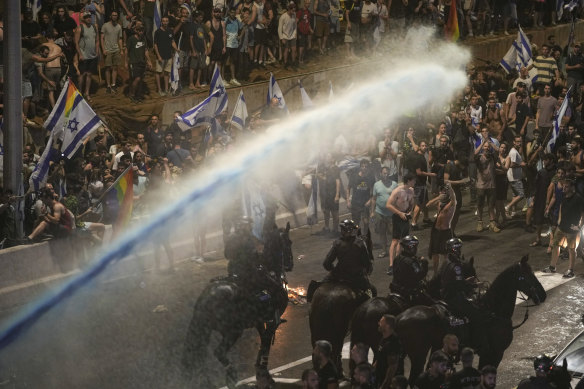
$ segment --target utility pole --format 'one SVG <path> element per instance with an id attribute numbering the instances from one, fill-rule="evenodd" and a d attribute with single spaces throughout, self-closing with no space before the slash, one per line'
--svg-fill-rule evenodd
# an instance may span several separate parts
<path id="1" fill-rule="evenodd" d="M 4 145 L 3 177 L 4 181 L 4 187 L 13 191 L 14 195 L 23 195 L 23 166 L 22 161 L 23 139 L 22 94 L 21 89 L 22 77 L 20 1 L 10 0 L 4 3 L 4 45 L 3 49 L 4 67 L 4 121 L 3 125 Z M 16 217 L 17 232 L 20 239 L 23 235 L 23 216 L 22 212 L 17 212 Z M 19 208 L 23 209 L 24 199 L 20 199 Z"/>

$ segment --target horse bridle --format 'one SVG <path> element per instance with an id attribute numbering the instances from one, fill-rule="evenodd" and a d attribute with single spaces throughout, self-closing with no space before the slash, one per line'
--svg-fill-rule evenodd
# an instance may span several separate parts
<path id="1" fill-rule="evenodd" d="M 518 329 L 520 327 L 528 320 L 529 314 L 529 308 L 538 305 L 534 303 L 529 305 L 528 301 L 531 298 L 527 295 L 522 291 L 518 290 L 519 294 L 519 299 L 525 302 L 525 312 L 523 320 L 517 325 L 513 326 L 512 325 L 512 330 Z M 517 281 L 521 282 L 525 280 L 525 276 L 521 273 L 520 273 L 517 279 Z M 531 286 L 529 289 L 533 294 L 535 297 L 536 295 L 535 286 Z"/>

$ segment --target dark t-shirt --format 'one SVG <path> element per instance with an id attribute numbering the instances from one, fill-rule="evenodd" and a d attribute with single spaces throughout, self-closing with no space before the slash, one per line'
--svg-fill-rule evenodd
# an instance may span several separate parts
<path id="1" fill-rule="evenodd" d="M 24 37 L 31 37 L 39 35 L 41 31 L 40 27 L 38 23 L 34 21 L 30 22 L 22 21 L 21 24 L 21 36 Z"/>
<path id="2" fill-rule="evenodd" d="M 160 55 L 163 60 L 167 60 L 172 58 L 172 48 L 173 34 L 170 29 L 165 30 L 159 29 L 155 31 L 154 39 L 154 43 L 158 46 L 158 50 Z"/>
<path id="3" fill-rule="evenodd" d="M 350 176 L 349 187 L 352 194 L 352 198 L 351 202 L 353 207 L 359 208 L 364 207 L 366 202 L 370 200 L 372 193 L 373 187 L 375 183 L 374 177 L 370 175 L 363 177 L 358 173 Z"/>
<path id="4" fill-rule="evenodd" d="M 476 369 L 472 367 L 466 367 L 452 375 L 449 382 L 449 389 L 474 389 L 480 385 L 481 379 L 481 373 Z"/>
<path id="5" fill-rule="evenodd" d="M 581 216 L 584 211 L 584 200 L 579 194 L 575 193 L 572 197 L 564 197 L 562 204 L 561 204 L 559 228 L 564 232 L 569 233 L 576 233 L 578 232 L 571 229 L 572 224 L 577 226 L 580 220 Z"/>
<path id="6" fill-rule="evenodd" d="M 441 385 L 445 382 L 445 376 L 434 377 L 430 375 L 428 371 L 426 371 L 417 378 L 415 382 L 414 389 L 441 389 Z"/>
<path id="7" fill-rule="evenodd" d="M 355 23 L 359 24 L 360 23 L 362 2 L 361 2 L 357 0 L 348 0 L 344 2 L 345 6 L 345 10 L 349 11 L 349 20 L 351 23 Z"/>
<path id="8" fill-rule="evenodd" d="M 381 339 L 379 346 L 376 360 L 375 375 L 377 384 L 381 385 L 385 379 L 388 367 L 388 358 L 391 357 L 399 358 L 400 352 L 400 345 L 399 340 L 396 334 L 392 334 L 389 337 Z"/>
<path id="9" fill-rule="evenodd" d="M 419 153 L 415 153 L 411 158 L 411 165 L 412 173 L 416 173 L 418 168 L 423 172 L 428 172 L 427 165 L 427 161 L 424 155 Z M 427 182 L 427 176 L 423 175 L 416 175 L 416 181 L 415 186 L 425 186 Z"/>
<path id="10" fill-rule="evenodd" d="M 190 35 L 192 31 L 192 22 L 184 22 L 178 31 L 174 36 L 175 42 L 181 51 L 190 51 Z"/>
<path id="11" fill-rule="evenodd" d="M 133 35 L 128 38 L 127 43 L 129 64 L 146 64 L 145 54 L 147 49 L 146 40 L 143 38 L 139 38 L 135 35 Z"/>
<path id="12" fill-rule="evenodd" d="M 524 103 L 520 103 L 522 104 L 517 104 L 516 111 L 516 119 L 515 126 L 516 124 L 516 129 L 519 130 L 522 128 L 524 123 L 527 118 L 527 117 L 531 117 L 531 111 L 528 105 Z"/>
<path id="13" fill-rule="evenodd" d="M 327 168 L 323 165 L 319 165 L 318 169 L 321 174 L 319 174 L 319 187 L 321 198 L 334 199 L 336 192 L 336 183 L 337 179 L 340 179 L 340 171 L 338 167 L 333 165 Z"/>
<path id="14" fill-rule="evenodd" d="M 200 24 L 196 23 L 193 23 L 189 26 L 191 27 L 190 34 L 193 35 L 193 42 L 197 53 L 204 53 L 205 49 L 205 31 L 204 27 Z"/>
<path id="15" fill-rule="evenodd" d="M 449 174 L 449 181 L 458 181 L 463 179 L 464 177 L 462 169 L 454 163 L 450 162 L 445 166 L 445 170 L 444 172 Z M 456 196 L 457 202 L 457 209 L 462 205 L 462 185 L 452 185 L 452 188 Z"/>
<path id="16" fill-rule="evenodd" d="M 326 389 L 329 383 L 338 383 L 338 374 L 337 370 L 330 360 L 325 366 L 318 371 L 319 383 L 319 389 Z"/>

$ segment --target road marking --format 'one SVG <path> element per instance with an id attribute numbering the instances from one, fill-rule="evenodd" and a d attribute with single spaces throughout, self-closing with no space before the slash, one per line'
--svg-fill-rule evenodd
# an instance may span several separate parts
<path id="1" fill-rule="evenodd" d="M 546 292 L 556 287 L 575 279 L 576 278 L 563 278 L 561 273 L 544 273 L 540 271 L 533 272 L 546 291 Z M 298 360 L 270 370 L 272 375 L 313 360 L 311 355 Z M 343 346 L 341 353 L 342 355 L 342 359 L 348 360 L 350 358 L 349 353 L 350 342 L 346 342 Z M 253 376 L 238 382 L 236 386 L 248 384 L 255 381 L 255 377 Z M 373 354 L 370 349 L 368 361 L 372 362 Z M 516 306 L 525 301 L 518 298 L 516 301 Z M 276 382 L 285 382 L 280 380 L 291 380 L 293 379 L 277 378 Z M 219 389 L 229 389 L 226 387 L 222 387 Z"/>

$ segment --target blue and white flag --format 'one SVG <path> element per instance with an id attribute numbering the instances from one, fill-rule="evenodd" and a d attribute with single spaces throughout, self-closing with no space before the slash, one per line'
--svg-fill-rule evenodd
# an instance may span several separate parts
<path id="1" fill-rule="evenodd" d="M 210 95 L 217 91 L 221 92 L 217 96 L 212 103 L 216 106 L 214 111 L 216 116 L 227 110 L 228 104 L 228 96 L 225 89 L 224 83 L 221 76 L 219 68 L 216 63 L 210 85 Z"/>
<path id="2" fill-rule="evenodd" d="M 332 81 L 329 81 L 329 102 L 333 100 L 334 96 L 332 84 Z"/>
<path id="3" fill-rule="evenodd" d="M 33 15 L 33 20 L 38 21 L 38 15 L 40 11 L 42 8 L 42 1 L 40 0 L 32 0 L 31 8 Z"/>
<path id="4" fill-rule="evenodd" d="M 301 97 L 301 98 L 303 105 L 303 109 L 309 109 L 314 108 L 314 105 L 311 100 L 303 86 L 300 80 L 299 81 L 298 80 Z"/>
<path id="5" fill-rule="evenodd" d="M 517 38 L 512 44 L 512 45 L 501 61 L 500 64 L 507 73 L 509 73 L 514 69 L 518 71 L 523 67 L 527 67 L 532 64 L 532 56 L 533 58 L 530 41 L 521 28 L 519 27 Z"/>
<path id="6" fill-rule="evenodd" d="M 30 190 L 38 191 L 44 186 L 48 177 L 51 162 L 56 162 L 60 156 L 60 150 L 55 138 L 55 133 L 51 132 L 50 136 L 42 155 L 41 155 L 40 159 L 32 173 L 29 179 Z"/>
<path id="7" fill-rule="evenodd" d="M 175 92 L 179 89 L 180 79 L 180 75 L 179 71 L 180 67 L 179 60 L 179 56 L 178 52 L 175 52 L 173 57 L 171 70 L 170 77 L 170 87 L 171 91 Z"/>
<path id="8" fill-rule="evenodd" d="M 578 0 L 571 0 L 569 3 L 564 5 L 564 11 L 572 13 L 570 12 L 574 11 L 577 7 L 579 2 Z M 558 21 L 560 19 L 559 15 L 558 17 Z M 560 1 L 558 0 L 558 2 L 562 2 Z"/>
<path id="9" fill-rule="evenodd" d="M 570 96 L 572 88 L 571 86 L 567 92 L 565 97 L 553 121 L 553 125 L 551 137 L 546 146 L 546 153 L 550 153 L 554 150 L 555 144 L 559 135 L 560 130 L 561 122 L 564 116 L 569 105 Z"/>
<path id="10" fill-rule="evenodd" d="M 279 102 L 278 107 L 284 109 L 289 114 L 288 108 L 287 108 L 283 94 L 275 78 L 271 72 L 270 77 L 270 81 L 269 81 L 267 97 L 266 104 L 270 106 L 272 98 L 276 98 Z"/>
<path id="11" fill-rule="evenodd" d="M 207 123 L 211 125 L 215 117 L 215 101 L 220 95 L 220 91 L 218 89 L 204 100 L 194 107 L 177 118 L 176 122 L 182 132 L 202 124 Z"/>
<path id="12" fill-rule="evenodd" d="M 319 185 L 317 175 L 313 173 L 311 181 L 311 194 L 308 205 L 307 210 L 307 225 L 314 225 L 318 223 L 318 206 L 320 203 Z"/>
<path id="13" fill-rule="evenodd" d="M 241 130 L 245 128 L 248 115 L 247 107 L 242 90 L 240 90 L 240 93 L 233 111 L 231 121 L 231 125 Z"/>
<path id="14" fill-rule="evenodd" d="M 152 32 L 154 38 L 154 33 L 160 28 L 161 24 L 162 13 L 161 12 L 160 0 L 155 0 L 154 15 L 153 19 L 154 25 Z"/>
<path id="15" fill-rule="evenodd" d="M 253 222 L 252 231 L 253 235 L 261 241 L 263 237 L 263 228 L 266 215 L 266 210 L 262 195 L 259 187 L 253 183 L 247 182 L 243 184 L 242 209 L 243 207 L 242 213 L 244 217 L 251 218 Z"/>
<path id="16" fill-rule="evenodd" d="M 350 155 L 347 155 L 340 160 L 337 165 L 341 171 L 348 171 L 352 169 L 357 168 L 360 166 L 360 161 L 359 159 L 355 157 Z"/>

